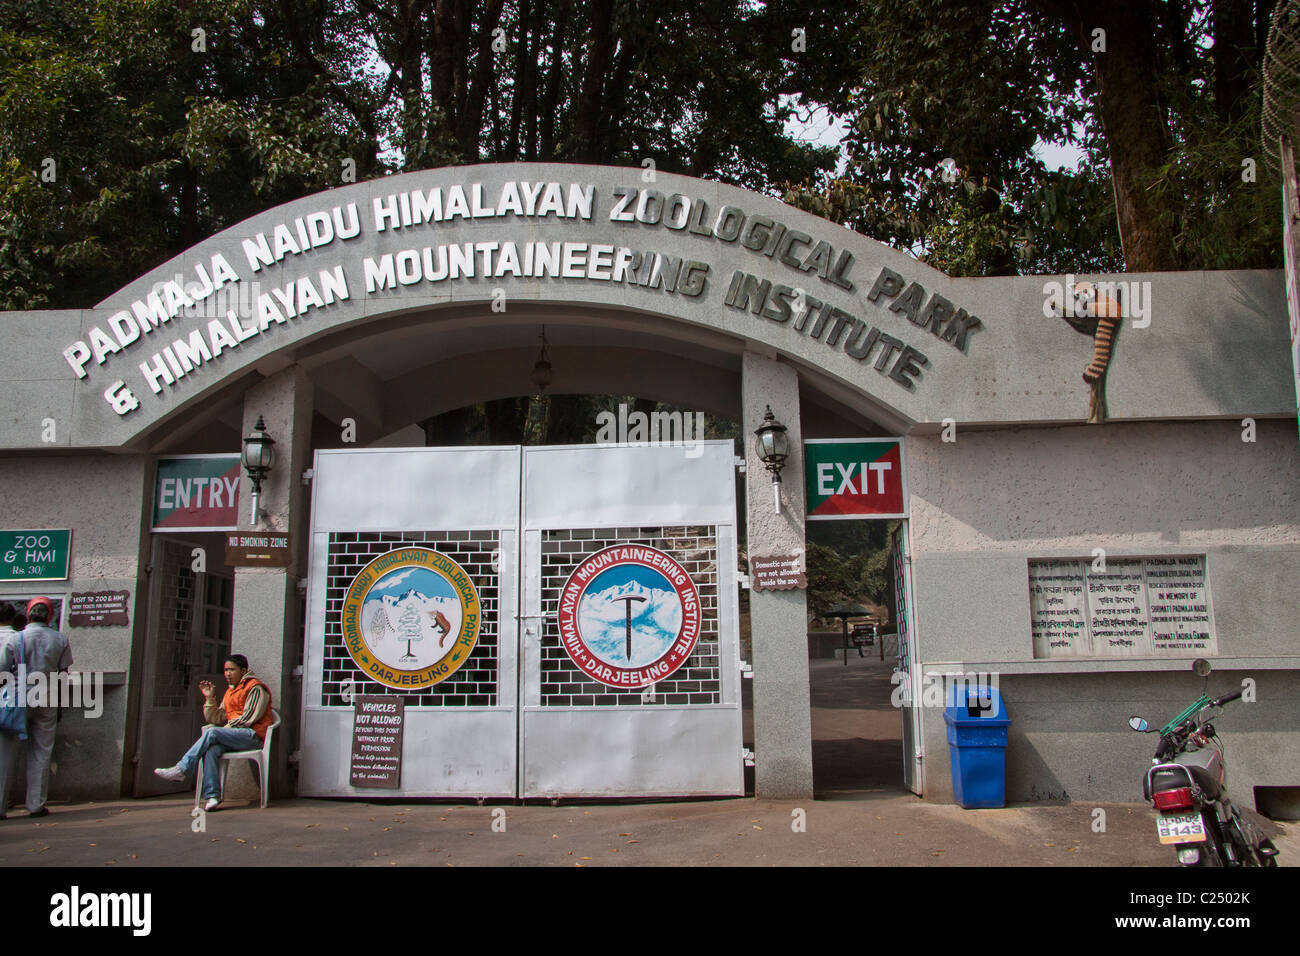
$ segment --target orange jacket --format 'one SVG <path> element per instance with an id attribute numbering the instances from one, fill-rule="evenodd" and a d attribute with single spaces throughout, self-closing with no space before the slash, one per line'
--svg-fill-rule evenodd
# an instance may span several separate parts
<path id="1" fill-rule="evenodd" d="M 272 710 L 272 698 L 269 688 L 251 674 L 246 674 L 237 686 L 228 688 L 222 700 L 222 706 L 225 716 L 225 727 L 246 727 L 253 730 L 260 739 L 265 739 L 266 730 L 274 721 Z"/>

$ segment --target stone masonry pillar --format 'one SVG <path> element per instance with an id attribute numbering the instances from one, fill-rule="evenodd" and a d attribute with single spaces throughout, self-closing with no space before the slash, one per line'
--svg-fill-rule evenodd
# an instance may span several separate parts
<path id="1" fill-rule="evenodd" d="M 813 796 L 809 669 L 807 647 L 806 593 L 802 589 L 750 592 L 753 663 L 753 715 L 756 769 L 756 796 L 769 799 L 807 799 Z M 742 433 L 746 448 L 747 544 L 749 556 L 797 555 L 805 559 L 803 467 L 798 378 L 793 366 L 747 351 L 742 363 Z M 791 451 L 782 473 L 780 515 L 775 513 L 771 476 L 755 451 L 754 430 L 760 425 L 767 405 L 788 430 Z"/>
<path id="2" fill-rule="evenodd" d="M 299 687 L 291 676 L 299 656 L 300 604 L 297 583 L 307 572 L 309 486 L 302 485 L 302 474 L 310 465 L 310 438 L 314 388 L 305 371 L 296 364 L 270 376 L 248 390 L 244 398 L 242 438 L 251 433 L 260 414 L 269 436 L 275 440 L 275 455 L 270 476 L 263 481 L 257 524 L 251 524 L 252 486 L 246 475 L 241 480 L 238 517 L 239 532 L 289 532 L 293 560 L 288 568 L 236 567 L 231 651 L 247 655 L 253 673 L 269 687 L 282 722 L 273 741 L 272 796 L 289 794 L 286 758 L 298 737 Z M 227 798 L 242 799 L 256 796 L 249 775 L 234 766 L 229 776 Z"/>

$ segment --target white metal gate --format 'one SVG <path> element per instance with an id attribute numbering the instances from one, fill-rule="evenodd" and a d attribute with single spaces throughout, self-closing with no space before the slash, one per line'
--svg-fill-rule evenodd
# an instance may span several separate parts
<path id="1" fill-rule="evenodd" d="M 315 459 L 299 792 L 311 796 L 633 796 L 743 793 L 738 675 L 734 475 L 730 442 L 705 442 L 693 448 L 602 446 L 321 451 Z M 579 565 L 613 546 L 666 556 L 688 574 L 700 607 L 698 640 L 678 669 L 649 688 L 608 686 L 585 674 L 558 639 L 560 591 Z M 357 574 L 387 554 L 414 548 L 446 556 L 472 580 L 482 615 L 476 643 L 457 671 L 429 687 L 396 689 L 366 675 L 345 645 L 344 607 Z M 406 705 L 400 788 L 357 789 L 350 782 L 354 695 L 399 696 Z"/>

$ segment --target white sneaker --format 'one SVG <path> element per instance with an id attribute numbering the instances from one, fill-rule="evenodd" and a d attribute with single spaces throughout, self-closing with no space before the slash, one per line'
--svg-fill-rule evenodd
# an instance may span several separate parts
<path id="1" fill-rule="evenodd" d="M 172 767 L 155 769 L 154 773 L 161 778 L 172 781 L 183 781 L 186 775 L 177 765 Z"/>
<path id="2" fill-rule="evenodd" d="M 207 800 L 204 806 L 204 811 L 213 811 L 222 803 L 220 798 L 215 797 Z"/>

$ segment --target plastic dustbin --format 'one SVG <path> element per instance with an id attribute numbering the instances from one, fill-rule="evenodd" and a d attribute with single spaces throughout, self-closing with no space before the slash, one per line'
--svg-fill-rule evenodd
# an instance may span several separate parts
<path id="1" fill-rule="evenodd" d="M 1012 723 L 1006 715 L 1005 706 L 998 689 L 986 686 L 955 683 L 950 688 L 944 713 L 950 754 L 954 795 L 957 803 L 964 808 L 997 808 L 1005 806 L 1005 754 L 1007 743 L 1007 727 Z"/>

